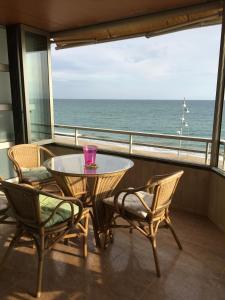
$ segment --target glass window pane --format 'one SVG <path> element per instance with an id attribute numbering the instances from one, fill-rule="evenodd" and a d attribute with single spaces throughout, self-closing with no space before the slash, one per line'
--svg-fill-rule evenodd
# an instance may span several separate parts
<path id="1" fill-rule="evenodd" d="M 221 127 L 220 144 L 219 152 L 218 163 L 218 168 L 223 169 L 221 170 L 225 171 L 225 105 L 223 105 L 223 114 Z M 224 101 L 225 103 L 225 98 Z"/>
<path id="2" fill-rule="evenodd" d="M 14 139 L 14 133 L 13 120 L 13 116 L 12 111 L 0 111 L 0 142 L 13 141 Z"/>
<path id="3" fill-rule="evenodd" d="M 45 36 L 35 34 L 30 32 L 26 32 L 25 36 L 26 42 L 26 73 L 27 83 L 29 102 L 30 116 L 31 126 L 31 141 L 37 141 L 51 138 L 50 96 L 49 91 L 48 68 L 48 60 L 47 41 Z"/>
<path id="4" fill-rule="evenodd" d="M 4 64 L 8 64 L 8 55 L 7 42 L 6 29 L 2 27 L 0 27 L 0 63 Z"/>
<path id="5" fill-rule="evenodd" d="M 0 72 L 0 104 L 11 104 L 11 94 L 10 81 L 9 72 Z"/>
<path id="6" fill-rule="evenodd" d="M 15 177 L 15 173 L 14 173 L 12 164 L 10 160 L 8 158 L 8 154 L 7 156 L 8 149 L 0 149 L 0 159 L 1 163 L 0 168 L 0 176 L 6 179 L 10 178 Z"/>

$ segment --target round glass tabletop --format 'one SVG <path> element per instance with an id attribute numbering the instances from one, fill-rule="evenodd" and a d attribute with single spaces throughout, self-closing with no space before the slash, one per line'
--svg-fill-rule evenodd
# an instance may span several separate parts
<path id="1" fill-rule="evenodd" d="M 93 169 L 94 168 L 89 168 L 85 167 L 84 160 L 84 154 L 79 154 L 65 155 L 51 158 L 44 162 L 44 166 L 50 171 L 73 175 L 87 176 L 90 175 L 90 176 L 108 174 L 130 169 L 135 164 L 131 160 L 124 158 L 116 156 L 107 155 L 99 154 L 97 152 L 96 159 L 96 163 L 97 167 Z"/>

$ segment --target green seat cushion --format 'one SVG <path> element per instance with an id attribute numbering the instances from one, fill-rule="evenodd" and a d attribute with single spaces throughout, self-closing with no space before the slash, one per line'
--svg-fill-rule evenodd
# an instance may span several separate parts
<path id="1" fill-rule="evenodd" d="M 22 172 L 22 174 L 24 181 L 33 182 L 39 181 L 43 181 L 49 179 L 53 178 L 52 177 L 51 173 L 43 166 L 39 167 L 33 168 L 21 168 Z"/>
<path id="2" fill-rule="evenodd" d="M 40 207 L 41 217 L 42 222 L 43 222 L 48 219 L 57 205 L 63 201 L 53 197 L 49 197 L 41 194 L 39 196 Z M 53 217 L 46 223 L 45 227 L 49 227 L 60 223 L 64 221 L 69 218 L 70 218 L 71 214 L 71 207 L 68 203 L 64 203 L 57 209 Z M 79 212 L 79 208 L 77 205 L 73 204 L 74 210 L 74 215 L 75 215 Z"/>

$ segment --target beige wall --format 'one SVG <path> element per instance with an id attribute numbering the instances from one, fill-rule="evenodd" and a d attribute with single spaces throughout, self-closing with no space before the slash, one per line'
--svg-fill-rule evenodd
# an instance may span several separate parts
<path id="1" fill-rule="evenodd" d="M 129 171 L 121 182 L 119 187 L 124 186 L 137 186 L 145 184 L 148 179 L 152 176 L 158 174 L 164 174 L 174 172 L 180 170 L 184 170 L 184 174 L 179 184 L 173 200 L 172 206 L 179 209 L 192 212 L 203 215 L 207 215 L 208 211 L 209 199 L 209 187 L 210 171 L 184 166 L 153 161 L 133 158 L 134 163 L 134 167 Z"/>
<path id="2" fill-rule="evenodd" d="M 211 172 L 210 179 L 210 193 L 209 197 L 210 199 L 209 204 L 208 215 L 211 220 L 221 229 L 225 232 L 225 178 L 222 176 L 213 172 Z"/>

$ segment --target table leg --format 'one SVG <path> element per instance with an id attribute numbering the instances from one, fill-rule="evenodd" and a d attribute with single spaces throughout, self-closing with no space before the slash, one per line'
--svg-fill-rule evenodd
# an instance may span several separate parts
<path id="1" fill-rule="evenodd" d="M 91 210 L 90 213 L 92 221 L 94 234 L 96 245 L 96 247 L 101 248 L 101 244 L 99 234 L 99 229 L 98 229 L 99 227 L 96 221 L 96 217 L 97 215 L 96 210 L 92 204 L 93 213 Z"/>

